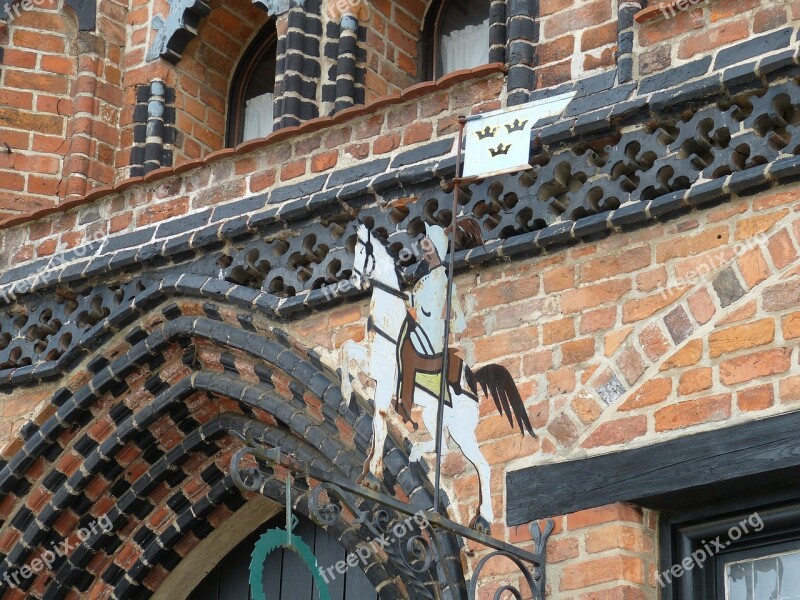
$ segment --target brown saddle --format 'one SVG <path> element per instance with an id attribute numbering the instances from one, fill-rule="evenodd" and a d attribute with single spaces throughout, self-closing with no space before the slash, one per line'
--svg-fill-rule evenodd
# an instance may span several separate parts
<path id="1" fill-rule="evenodd" d="M 443 366 L 443 353 L 432 355 L 424 355 L 418 352 L 413 345 L 410 334 L 418 325 L 409 313 L 403 327 L 398 345 L 398 364 L 399 368 L 398 385 L 395 402 L 395 410 L 406 421 L 410 421 L 414 395 L 415 387 L 421 387 L 438 397 L 440 393 L 441 377 Z M 449 348 L 448 353 L 448 372 L 447 376 L 448 386 L 445 396 L 445 404 L 452 407 L 452 400 L 450 396 L 450 386 L 458 393 L 462 392 L 460 382 L 463 364 L 463 359 L 457 354 L 455 349 Z"/>

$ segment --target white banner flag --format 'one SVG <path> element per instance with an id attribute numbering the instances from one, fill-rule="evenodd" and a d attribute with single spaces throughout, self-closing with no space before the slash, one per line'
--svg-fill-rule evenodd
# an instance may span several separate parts
<path id="1" fill-rule="evenodd" d="M 506 109 L 499 110 L 469 118 L 465 127 L 466 140 L 463 178 L 488 176 L 522 170 L 530 168 L 529 161 L 531 130 L 538 121 L 544 118 L 560 115 L 576 93 L 569 92 L 535 102 Z"/>

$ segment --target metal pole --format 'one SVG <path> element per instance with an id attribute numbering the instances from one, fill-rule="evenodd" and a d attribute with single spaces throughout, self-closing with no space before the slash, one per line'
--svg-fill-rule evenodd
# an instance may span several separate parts
<path id="1" fill-rule="evenodd" d="M 449 362 L 448 358 L 450 329 L 450 321 L 452 306 L 456 221 L 457 216 L 460 185 L 464 130 L 467 118 L 461 115 L 458 119 L 459 127 L 457 146 L 456 174 L 455 174 L 449 245 L 450 249 L 448 264 L 448 276 L 446 296 L 446 306 L 444 330 L 444 339 L 442 365 L 442 373 L 437 418 L 436 439 L 435 437 L 436 459 L 434 497 L 433 512 L 439 512 L 439 496 L 441 473 L 443 421 L 445 401 L 448 386 L 447 377 Z"/>

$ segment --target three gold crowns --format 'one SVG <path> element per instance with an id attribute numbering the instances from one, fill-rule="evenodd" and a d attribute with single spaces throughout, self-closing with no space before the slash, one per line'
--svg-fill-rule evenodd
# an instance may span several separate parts
<path id="1" fill-rule="evenodd" d="M 493 127 L 487 126 L 484 130 L 476 132 L 479 140 L 483 140 L 489 138 L 494 138 L 498 130 L 502 126 L 497 126 Z M 515 119 L 513 123 L 503 125 L 510 134 L 514 132 L 523 130 L 528 121 L 527 120 L 521 121 L 519 119 Z M 500 143 L 497 148 L 490 148 L 489 151 L 493 158 L 502 155 L 507 155 L 512 144 L 506 144 Z"/>

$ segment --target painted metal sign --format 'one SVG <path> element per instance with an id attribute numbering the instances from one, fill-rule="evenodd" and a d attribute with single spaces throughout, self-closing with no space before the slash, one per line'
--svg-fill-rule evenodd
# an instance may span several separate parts
<path id="1" fill-rule="evenodd" d="M 506 415 L 512 428 L 516 420 L 522 433 L 534 434 L 522 399 L 511 375 L 503 366 L 491 364 L 474 371 L 452 349 L 448 355 L 446 395 L 442 404 L 443 428 L 437 427 L 446 333 L 448 275 L 443 263 L 449 238 L 439 225 L 427 225 L 423 247 L 429 271 L 416 285 L 410 293 L 402 291 L 397 268 L 385 245 L 362 223 L 358 227 L 352 283 L 362 289 L 373 288 L 365 344 L 347 341 L 342 348 L 342 395 L 351 398 L 353 376 L 363 373 L 376 382 L 371 456 L 363 484 L 375 490 L 380 489 L 383 472 L 383 452 L 387 431 L 387 415 L 393 409 L 406 420 L 410 421 L 412 404 L 422 407 L 422 420 L 434 439 L 426 444 L 417 445 L 411 455 L 411 460 L 420 460 L 423 454 L 432 450 L 437 438 L 435 431 L 448 432 L 478 472 L 480 485 L 480 505 L 470 525 L 487 534 L 493 520 L 490 466 L 479 446 L 476 435 L 479 418 L 479 389 L 492 398 L 501 415 Z M 450 327 L 456 332 L 463 332 L 467 325 L 455 293 Z"/>

